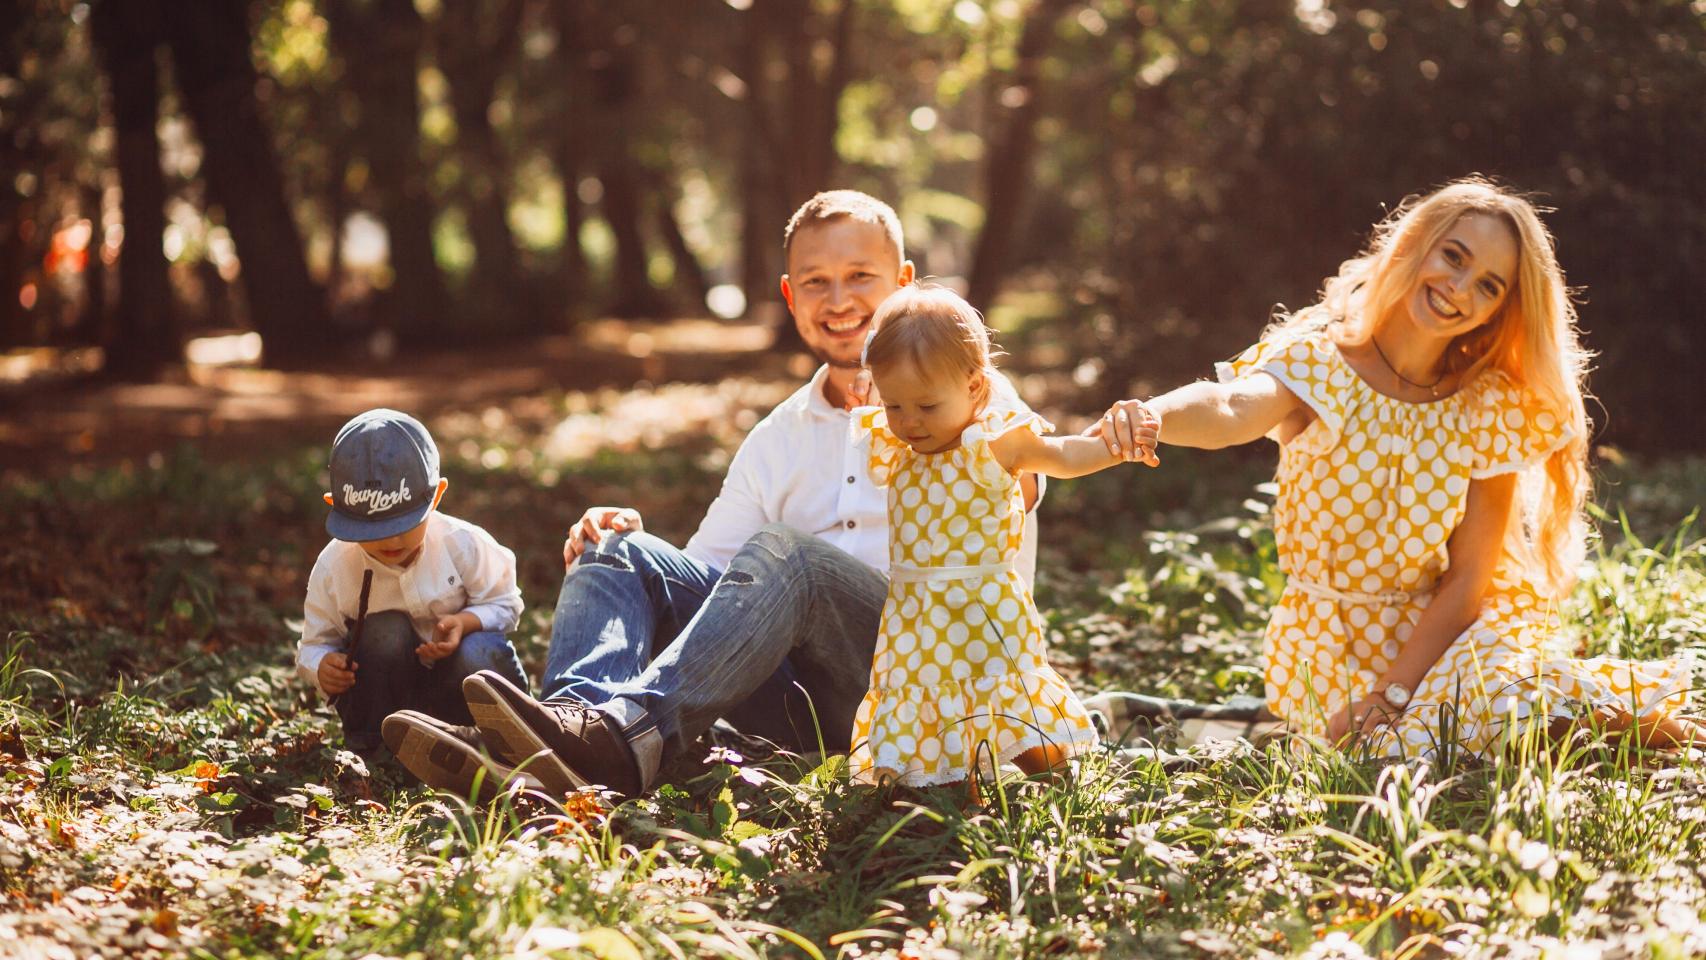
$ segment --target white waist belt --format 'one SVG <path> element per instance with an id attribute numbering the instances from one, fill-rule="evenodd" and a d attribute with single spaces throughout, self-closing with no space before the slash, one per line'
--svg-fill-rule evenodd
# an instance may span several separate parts
<path id="1" fill-rule="evenodd" d="M 1014 571 L 1016 567 L 1012 561 L 991 564 L 964 566 L 934 566 L 920 567 L 897 564 L 890 565 L 889 576 L 892 582 L 940 582 L 973 579 Z"/>
<path id="2" fill-rule="evenodd" d="M 1287 585 L 1313 597 L 1337 602 L 1383 606 L 1396 606 L 1403 605 L 1417 598 L 1428 595 L 1432 591 L 1395 591 L 1380 593 L 1367 593 L 1355 591 L 1342 591 L 1321 584 L 1294 578 L 1288 578 Z"/>

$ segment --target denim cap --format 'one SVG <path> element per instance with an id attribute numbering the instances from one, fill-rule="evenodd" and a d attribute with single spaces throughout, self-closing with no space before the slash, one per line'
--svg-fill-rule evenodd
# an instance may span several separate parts
<path id="1" fill-rule="evenodd" d="M 381 408 L 359 414 L 340 429 L 333 443 L 330 464 L 332 510 L 326 518 L 326 531 L 335 539 L 356 543 L 381 540 L 406 532 L 421 523 L 431 509 L 439 481 L 439 453 L 429 433 L 419 421 L 399 411 Z"/>

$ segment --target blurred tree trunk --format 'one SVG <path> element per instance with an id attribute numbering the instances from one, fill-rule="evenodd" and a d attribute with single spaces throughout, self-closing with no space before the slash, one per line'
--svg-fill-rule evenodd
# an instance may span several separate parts
<path id="1" fill-rule="evenodd" d="M 780 155 L 780 145 L 761 92 L 765 85 L 767 27 L 762 15 L 746 11 L 738 56 L 738 65 L 747 104 L 747 135 L 740 142 L 741 231 L 741 282 L 749 316 L 758 304 L 775 302 L 778 276 L 786 270 L 778 252 L 784 223 L 777 223 L 774 211 L 785 202 L 778 194 L 777 178 L 772 168 L 774 158 Z M 799 343 L 790 323 L 782 326 Z"/>
<path id="2" fill-rule="evenodd" d="M 818 13 L 813 0 L 755 0 L 746 14 L 746 27 L 739 56 L 750 111 L 751 143 L 745 148 L 741 170 L 743 197 L 742 277 L 749 305 L 773 301 L 776 279 L 787 268 L 776 251 L 787 218 L 816 192 L 835 188 L 839 159 L 835 147 L 840 101 L 851 77 L 855 1 L 843 0 L 832 16 Z M 776 348 L 784 351 L 804 349 L 795 327 L 784 318 L 777 328 Z M 766 91 L 781 90 L 773 104 Z M 771 60 L 776 48 L 782 51 L 780 61 Z"/>
<path id="3" fill-rule="evenodd" d="M 838 161 L 834 143 L 839 121 L 839 102 L 849 81 L 855 0 L 843 0 L 833 19 L 814 14 L 814 0 L 766 0 L 751 9 L 776 30 L 787 67 L 786 85 L 788 138 L 786 148 L 777 155 L 783 158 L 785 203 L 790 213 L 817 192 L 835 187 Z M 820 71 L 817 63 L 827 61 Z"/>
<path id="4" fill-rule="evenodd" d="M 582 0 L 553 0 L 549 10 L 557 32 L 557 46 L 554 53 L 555 71 L 561 85 L 563 108 L 556 127 L 558 135 L 553 156 L 562 182 L 563 198 L 564 236 L 559 269 L 558 290 L 564 301 L 556 314 L 573 320 L 585 314 L 587 289 L 587 264 L 580 238 L 585 219 L 584 205 L 579 194 L 579 185 L 587 166 L 584 123 L 585 91 L 588 81 L 585 69 L 585 26 L 580 9 Z"/>
<path id="5" fill-rule="evenodd" d="M 104 218 L 102 190 L 98 180 L 82 184 L 81 205 L 91 224 L 91 235 L 86 250 L 87 258 L 83 276 L 86 297 L 84 306 L 71 333 L 74 342 L 101 343 L 107 329 L 107 315 L 106 266 L 101 254 L 106 241 L 106 227 Z"/>
<path id="6" fill-rule="evenodd" d="M 91 9 L 91 29 L 102 65 L 109 79 L 112 113 L 116 137 L 115 156 L 121 189 L 125 239 L 118 262 L 119 290 L 111 339 L 106 343 L 106 372 L 121 379 L 154 379 L 164 366 L 181 358 L 180 330 L 174 312 L 162 242 L 166 194 L 156 123 L 160 90 L 157 51 L 164 38 L 160 30 L 161 11 L 157 0 L 102 0 Z"/>
<path id="7" fill-rule="evenodd" d="M 390 299 L 396 313 L 398 331 L 444 331 L 451 325 L 444 282 L 435 257 L 432 232 L 435 204 L 420 153 L 420 108 L 417 73 L 426 30 L 412 0 L 333 0 L 326 4 L 332 39 L 345 63 L 358 117 L 355 137 L 370 170 L 366 189 L 371 191 L 388 236 L 390 264 L 394 273 Z M 341 236 L 341 218 L 334 226 Z"/>
<path id="8" fill-rule="evenodd" d="M 519 47 L 522 4 L 517 0 L 500 0 L 495 4 L 456 0 L 443 6 L 440 40 L 440 61 L 449 82 L 451 104 L 457 124 L 457 146 L 462 165 L 462 190 L 465 195 L 468 230 L 475 250 L 470 310 L 487 330 L 514 331 L 533 320 L 519 268 L 519 253 L 508 221 L 510 164 L 490 117 L 498 80 L 510 66 Z"/>
<path id="9" fill-rule="evenodd" d="M 710 286 L 703 268 L 686 239 L 675 212 L 679 192 L 670 175 L 653 170 L 650 185 L 657 227 L 673 262 L 675 287 L 687 302 L 689 313 L 703 313 Z"/>
<path id="10" fill-rule="evenodd" d="M 29 342 L 31 319 L 18 297 L 31 256 L 29 233 L 35 228 L 25 223 L 32 218 L 33 203 L 29 197 L 39 191 L 25 188 L 23 178 L 13 174 L 0 181 L 0 348 Z M 19 102 L 27 87 L 8 98 L 7 110 L 0 111 L 0 170 L 20 172 L 40 170 L 36 146 L 40 140 L 28 134 L 29 117 L 35 112 Z M 21 76 L 20 59 L 32 47 L 29 29 L 35 12 L 23 3 L 0 5 L 0 75 L 10 78 Z"/>
<path id="11" fill-rule="evenodd" d="M 658 316 L 664 309 L 664 302 L 650 283 L 642 219 L 644 211 L 640 179 L 636 172 L 643 164 L 635 154 L 632 120 L 640 113 L 638 69 L 634 54 L 638 33 L 630 24 L 620 24 L 600 31 L 600 48 L 589 58 L 590 85 L 594 107 L 593 139 L 599 178 L 603 187 L 601 211 L 613 234 L 615 245 L 611 302 L 607 311 L 618 317 Z"/>
<path id="12" fill-rule="evenodd" d="M 973 305 L 986 311 L 996 294 L 1005 271 L 1016 230 L 1022 219 L 1035 144 L 1035 127 L 1040 105 L 1041 66 L 1059 19 L 1077 0 L 1037 0 L 1027 12 L 1018 45 L 1013 80 L 999 96 L 998 102 L 1005 115 L 999 134 L 986 146 L 985 183 L 985 221 L 976 246 L 968 286 L 968 299 Z"/>
<path id="13" fill-rule="evenodd" d="M 224 209 L 225 219 L 241 259 L 243 283 L 253 324 L 263 337 L 266 362 L 276 366 L 301 366 L 324 355 L 329 329 L 323 293 L 313 284 L 307 269 L 302 242 L 285 193 L 283 178 L 255 91 L 259 77 L 250 58 L 249 4 L 242 0 L 195 3 L 163 2 L 165 34 L 172 52 L 177 83 L 204 149 L 203 168 L 212 198 Z"/>

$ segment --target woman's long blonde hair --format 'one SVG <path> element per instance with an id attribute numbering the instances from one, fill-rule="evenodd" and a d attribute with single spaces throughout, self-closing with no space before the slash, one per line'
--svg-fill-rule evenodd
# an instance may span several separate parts
<path id="1" fill-rule="evenodd" d="M 1554 597 L 1563 595 L 1571 585 L 1583 546 L 1581 514 L 1590 486 L 1586 462 L 1589 427 L 1584 401 L 1584 386 L 1590 353 L 1579 343 L 1575 310 L 1556 257 L 1553 239 L 1530 201 L 1483 178 L 1457 180 L 1421 198 L 1409 198 L 1375 227 L 1370 244 L 1325 281 L 1319 302 L 1294 313 L 1279 313 L 1263 340 L 1329 327 L 1333 340 L 1345 344 L 1365 343 L 1400 309 L 1413 289 L 1427 255 L 1461 217 L 1472 213 L 1498 217 L 1513 229 L 1519 244 L 1517 273 L 1499 310 L 1488 323 L 1453 340 L 1444 357 L 1446 369 L 1466 385 L 1487 368 L 1497 369 L 1533 394 L 1571 433 L 1568 441 L 1546 459 L 1537 496 L 1525 499 L 1525 535 L 1512 547 Z"/>

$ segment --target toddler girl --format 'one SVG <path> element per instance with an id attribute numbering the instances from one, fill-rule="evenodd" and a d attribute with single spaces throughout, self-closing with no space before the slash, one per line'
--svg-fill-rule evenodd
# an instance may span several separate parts
<path id="1" fill-rule="evenodd" d="M 1093 746 L 1097 738 L 1087 713 L 1061 677 L 1047 663 L 1042 621 L 1024 581 L 1014 568 L 1024 520 L 1021 471 L 1069 479 L 1119 463 L 1099 439 L 1041 436 L 1052 427 L 1030 411 L 988 410 L 993 368 L 990 343 L 979 314 L 950 290 L 926 285 L 904 287 L 883 301 L 864 358 L 883 406 L 856 410 L 852 427 L 869 448 L 868 468 L 876 485 L 888 487 L 890 580 L 868 691 L 855 718 L 850 766 L 855 780 L 923 786 L 966 780 L 978 765 L 1012 761 L 1029 774 L 1044 771 Z"/>

